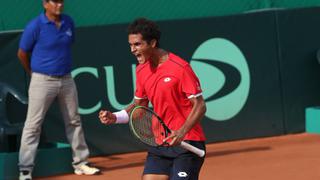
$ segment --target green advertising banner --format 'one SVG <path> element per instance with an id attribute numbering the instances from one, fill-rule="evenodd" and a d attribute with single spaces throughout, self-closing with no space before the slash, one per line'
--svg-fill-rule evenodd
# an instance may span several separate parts
<path id="1" fill-rule="evenodd" d="M 171 21 L 159 21 L 158 23 L 162 31 L 162 39 L 160 43 L 163 48 L 180 56 L 189 62 L 200 80 L 207 107 L 206 115 L 202 122 L 207 138 L 208 143 L 212 142 L 278 135 L 294 132 L 304 132 L 304 109 L 308 106 L 320 105 L 320 83 L 317 84 L 320 71 L 314 55 L 318 48 L 317 40 L 319 28 L 317 24 L 320 8 L 311 8 L 296 10 L 274 10 L 231 16 Z M 132 102 L 134 89 L 136 60 L 130 53 L 126 31 L 127 24 L 105 26 L 77 28 L 75 44 L 73 48 L 73 56 L 74 62 L 72 74 L 76 82 L 79 93 L 79 108 L 87 141 L 93 155 L 102 154 L 110 154 L 142 150 L 146 147 L 137 141 L 131 134 L 127 125 L 123 124 L 104 126 L 99 122 L 98 113 L 101 108 L 116 111 L 122 109 Z M 0 54 L 1 60 L 0 72 L 2 81 L 8 82 L 25 92 L 25 87 L 28 81 L 15 55 L 18 44 L 19 33 L 5 35 L 1 34 L 0 40 L 7 45 L 1 44 Z M 50 109 L 46 117 L 43 130 L 45 139 L 49 141 L 66 142 L 63 123 L 59 109 L 55 103 Z M 16 77 L 4 76 L 16 71 Z"/>
<path id="2" fill-rule="evenodd" d="M 264 13 L 220 18 L 211 18 L 199 20 L 167 21 L 159 22 L 163 35 L 161 43 L 162 47 L 179 55 L 190 62 L 201 81 L 208 110 L 202 123 L 209 142 L 230 140 L 283 134 L 283 124 L 280 82 L 278 68 L 278 53 L 276 37 L 276 31 L 273 11 Z M 132 102 L 134 87 L 136 60 L 130 53 L 129 47 L 127 42 L 126 25 L 116 25 L 103 27 L 79 28 L 77 32 L 77 39 L 74 49 L 74 66 L 73 75 L 76 81 L 79 91 L 80 110 L 82 117 L 87 139 L 91 147 L 95 147 L 104 153 L 110 153 L 114 148 L 123 151 L 143 148 L 131 135 L 127 125 L 115 125 L 107 127 L 100 124 L 97 115 L 100 109 L 104 108 L 114 111 L 122 109 Z M 49 137 L 57 138 L 55 134 L 56 129 L 51 127 L 57 126 L 58 117 L 53 120 L 47 122 L 46 131 Z M 114 144 L 110 148 L 108 144 Z"/>

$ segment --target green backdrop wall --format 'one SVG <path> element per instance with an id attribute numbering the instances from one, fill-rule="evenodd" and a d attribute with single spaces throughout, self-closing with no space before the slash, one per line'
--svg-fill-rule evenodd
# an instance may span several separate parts
<path id="1" fill-rule="evenodd" d="M 160 0 L 156 1 L 142 0 L 96 0 L 92 1 L 84 0 L 65 0 L 65 11 L 75 19 L 76 25 L 80 27 L 85 26 L 92 26 L 123 23 L 126 23 L 137 17 L 144 16 L 156 20 L 162 20 L 185 19 L 217 16 L 232 15 L 254 10 L 274 8 L 297 8 L 315 6 L 320 5 L 320 0 L 235 0 L 230 1 L 212 0 L 201 0 L 197 1 L 191 0 Z M 23 29 L 27 22 L 42 11 L 42 7 L 41 0 L 1 0 L 0 13 L 0 31 Z"/>
<path id="2" fill-rule="evenodd" d="M 305 126 L 304 111 L 306 107 L 320 105 L 319 65 L 316 59 L 316 52 L 319 48 L 320 31 L 319 18 L 320 7 L 288 10 L 267 10 L 259 12 L 228 16 L 196 19 L 158 21 L 163 33 L 161 45 L 165 48 L 179 55 L 190 62 L 198 75 L 204 90 L 204 94 L 208 110 L 202 123 L 209 142 L 224 141 L 257 137 L 280 135 L 290 133 L 304 132 Z M 79 90 L 79 106 L 86 137 L 93 154 L 109 154 L 141 150 L 146 148 L 132 137 L 127 125 L 102 126 L 97 117 L 98 109 L 105 108 L 115 111 L 129 104 L 133 98 L 135 59 L 130 53 L 127 43 L 126 24 L 117 24 L 108 26 L 90 27 L 80 27 L 76 29 L 77 39 L 73 48 L 74 60 L 73 74 Z M 10 84 L 25 94 L 29 81 L 16 57 L 20 32 L 0 34 L 0 80 Z M 55 103 L 48 112 L 44 126 L 44 137 L 49 141 L 63 142 L 66 140 L 61 115 Z M 15 106 L 11 102 L 8 113 L 17 113 Z"/>

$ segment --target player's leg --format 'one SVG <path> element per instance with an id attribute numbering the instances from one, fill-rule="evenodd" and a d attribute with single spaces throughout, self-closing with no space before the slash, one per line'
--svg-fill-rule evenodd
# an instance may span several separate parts
<path id="1" fill-rule="evenodd" d="M 145 180 L 169 180 L 169 176 L 171 171 L 172 165 L 172 158 L 168 158 L 160 155 L 164 149 L 165 148 L 157 148 L 151 147 L 153 148 L 149 148 L 149 149 L 145 164 L 142 179 Z"/>
<path id="2" fill-rule="evenodd" d="M 144 180 L 169 180 L 169 176 L 167 175 L 152 174 L 144 174 L 142 178 Z"/>
<path id="3" fill-rule="evenodd" d="M 171 176 L 171 180 L 198 180 L 201 167 L 202 167 L 204 161 L 204 157 L 200 157 L 191 152 L 186 151 L 182 150 L 180 154 L 176 157 L 173 163 L 173 167 Z M 205 149 L 205 147 L 204 142 L 195 142 L 190 141 L 187 143 L 189 143 L 201 149 Z"/>

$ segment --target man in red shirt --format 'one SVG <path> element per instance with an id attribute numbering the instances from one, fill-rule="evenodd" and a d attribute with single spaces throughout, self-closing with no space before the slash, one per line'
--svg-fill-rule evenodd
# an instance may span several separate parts
<path id="1" fill-rule="evenodd" d="M 152 21 L 142 18 L 132 21 L 128 28 L 128 39 L 132 54 L 137 58 L 139 64 L 136 70 L 136 88 L 134 100 L 134 104 L 121 111 L 113 113 L 104 110 L 100 110 L 99 117 L 102 123 L 107 125 L 115 123 L 127 123 L 129 119 L 128 115 L 135 105 L 140 105 L 147 106 L 150 101 L 154 108 L 154 111 L 161 117 L 172 132 L 166 139 L 169 143 L 169 147 L 149 147 L 148 154 L 142 179 L 147 180 L 189 179 L 193 180 L 197 179 L 204 159 L 178 146 L 183 140 L 194 146 L 205 150 L 205 136 L 200 124 L 200 122 L 205 113 L 206 109 L 205 103 L 202 96 L 202 92 L 199 81 L 188 62 L 184 60 L 172 53 L 160 48 L 159 44 L 161 33 L 157 25 Z"/>

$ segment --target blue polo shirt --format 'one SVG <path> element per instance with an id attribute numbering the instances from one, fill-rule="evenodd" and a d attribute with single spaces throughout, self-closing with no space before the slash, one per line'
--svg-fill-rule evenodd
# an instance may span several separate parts
<path id="1" fill-rule="evenodd" d="M 61 24 L 60 28 L 57 28 L 54 22 L 48 20 L 48 19 L 44 13 L 41 14 L 28 23 L 22 35 L 20 42 L 19 47 L 26 52 L 31 53 L 31 68 L 32 72 L 35 72 L 50 75 L 54 75 L 58 76 L 67 74 L 71 72 L 72 59 L 71 56 L 71 46 L 74 41 L 74 25 L 73 21 L 69 16 L 62 14 L 61 17 Z"/>

